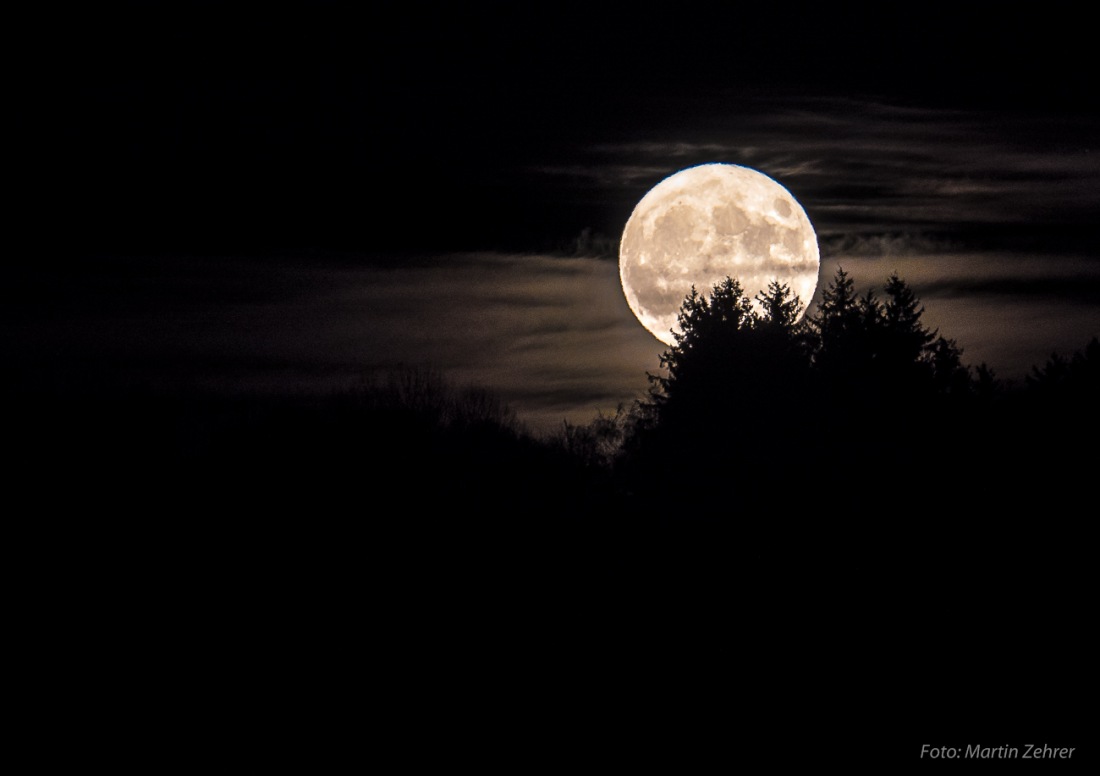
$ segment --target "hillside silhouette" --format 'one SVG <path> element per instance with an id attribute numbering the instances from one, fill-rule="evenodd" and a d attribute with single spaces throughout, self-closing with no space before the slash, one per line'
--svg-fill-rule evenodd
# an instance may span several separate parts
<path id="1" fill-rule="evenodd" d="M 654 736 L 721 736 L 730 726 L 708 703 L 751 710 L 753 734 L 808 762 L 828 737 L 835 699 L 857 697 L 862 708 L 844 726 L 885 733 L 861 750 L 899 757 L 914 741 L 884 709 L 973 732 L 972 721 L 1063 724 L 1075 699 L 1092 697 L 1079 675 L 1087 645 L 1087 597 L 1100 380 L 1100 341 L 1037 366 L 1024 384 L 1004 384 L 987 365 L 967 366 L 960 345 L 924 325 L 920 301 L 901 278 L 888 278 L 881 293 L 858 294 L 842 270 L 807 317 L 786 286 L 774 283 L 752 304 L 734 278 L 683 300 L 680 334 L 662 356 L 647 398 L 548 437 L 533 436 L 493 392 L 454 385 L 429 369 L 399 369 L 330 395 L 238 396 L 119 387 L 81 391 L 10 381 L 4 392 L 13 514 L 36 538 L 28 546 L 48 617 L 74 635 L 50 647 L 59 665 L 79 654 L 129 674 L 161 676 L 170 655 L 176 682 L 217 694 L 227 681 L 261 706 L 316 691 L 287 686 L 285 677 L 341 688 L 361 675 L 395 678 L 396 691 L 380 690 L 390 712 L 419 720 L 426 697 L 447 721 L 466 718 L 465 698 L 486 698 L 539 715 L 539 730 L 506 713 L 492 719 L 516 741 L 582 740 L 555 727 L 565 717 L 640 753 Z M 117 648 L 138 638 L 150 648 L 140 655 Z M 619 730 L 609 734 L 604 709 L 614 709 Z M 661 755 L 679 763 L 677 737 Z M 462 724 L 446 723 L 465 747 Z"/>
<path id="2" fill-rule="evenodd" d="M 13 470 L 16 480 L 62 499 L 101 499 L 120 515 L 181 514 L 234 510 L 239 515 L 340 512 L 348 502 L 363 505 L 373 520 L 396 524 L 409 514 L 442 523 L 458 512 L 515 525 L 534 519 L 637 524 L 642 518 L 683 525 L 693 521 L 770 525 L 755 515 L 781 503 L 783 515 L 808 520 L 826 492 L 860 500 L 868 513 L 887 508 L 894 519 L 993 521 L 1025 510 L 1067 520 L 1090 487 L 1098 419 L 1100 343 L 1095 336 L 1074 354 L 1053 354 L 1021 383 L 1005 383 L 987 364 L 967 365 L 960 344 L 923 323 L 923 305 L 903 278 L 890 276 L 880 292 L 859 293 L 841 268 L 812 312 L 778 282 L 750 301 L 733 278 L 683 300 L 675 342 L 662 354 L 647 397 L 587 424 L 564 423 L 557 434 L 537 436 L 491 390 L 453 385 L 428 368 L 397 369 L 325 395 L 229 395 L 193 390 L 146 389 L 89 378 L 83 387 L 12 380 L 5 385 L 8 438 L 19 454 Z"/>
<path id="3" fill-rule="evenodd" d="M 752 302 L 730 277 L 705 296 L 694 290 L 683 302 L 673 345 L 664 351 L 648 397 L 582 428 L 568 428 L 564 438 L 611 473 L 619 509 L 661 525 L 664 551 L 646 569 L 664 575 L 701 620 L 724 619 L 741 640 L 769 643 L 769 654 L 749 653 L 778 683 L 797 676 L 802 692 L 826 675 L 838 676 L 824 697 L 844 697 L 855 689 L 869 704 L 854 726 L 888 736 L 912 736 L 914 730 L 1048 730 L 1061 735 L 1074 728 L 1073 706 L 1089 684 L 1081 680 L 1091 641 L 1085 634 L 1090 556 L 1087 526 L 1094 508 L 1095 446 L 1100 423 L 1100 342 L 1094 337 L 1072 356 L 1054 355 L 1019 384 L 1001 382 L 988 364 L 966 365 L 960 344 L 925 324 L 921 301 L 902 278 L 890 276 L 880 292 L 857 293 L 848 274 L 839 269 L 815 310 L 799 320 L 802 305 L 783 284 L 773 283 Z M 896 710 L 897 720 L 875 716 L 883 708 Z M 829 731 L 827 711 L 812 724 Z"/>
<path id="4" fill-rule="evenodd" d="M 808 518 L 822 494 L 842 488 L 874 509 L 887 505 L 893 519 L 952 520 L 955 528 L 1026 511 L 1072 513 L 1077 499 L 1086 497 L 1092 457 L 1086 452 L 1098 430 L 1100 343 L 1095 337 L 1071 357 L 1053 354 L 1046 364 L 1036 366 L 1023 384 L 1001 382 L 989 364 L 967 365 L 960 344 L 923 323 L 923 305 L 905 281 L 893 274 L 878 296 L 873 289 L 859 296 L 849 275 L 841 268 L 825 291 L 818 308 L 800 319 L 803 307 L 786 286 L 776 282 L 751 301 L 736 280 L 728 278 L 705 296 L 694 289 L 681 306 L 674 344 L 660 357 L 661 373 L 651 375 L 651 394 L 614 418 L 599 418 L 586 428 L 570 428 L 566 436 L 578 439 L 615 438 L 615 453 L 603 455 L 624 497 L 657 512 L 675 511 L 686 497 L 707 508 L 689 512 L 704 519 L 739 519 L 739 509 L 764 510 L 782 493 L 787 512 Z"/>

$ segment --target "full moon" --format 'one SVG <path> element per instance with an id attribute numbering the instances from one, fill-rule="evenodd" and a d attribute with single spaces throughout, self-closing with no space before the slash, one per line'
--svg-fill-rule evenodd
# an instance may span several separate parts
<path id="1" fill-rule="evenodd" d="M 806 307 L 817 288 L 820 264 L 817 236 L 803 208 L 783 186 L 760 172 L 739 165 L 713 163 L 683 169 L 658 183 L 636 205 L 625 227 L 620 246 L 620 278 L 628 304 L 642 325 L 668 346 L 674 343 L 672 331 L 678 330 L 677 315 L 693 284 L 703 297 L 728 276 L 738 281 L 750 300 L 775 280 L 786 284 Z"/>

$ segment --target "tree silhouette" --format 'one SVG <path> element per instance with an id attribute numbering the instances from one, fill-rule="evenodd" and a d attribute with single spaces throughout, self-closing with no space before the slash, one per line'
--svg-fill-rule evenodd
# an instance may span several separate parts
<path id="1" fill-rule="evenodd" d="M 962 350 L 954 340 L 939 336 L 927 348 L 927 361 L 931 370 L 932 389 L 939 395 L 944 397 L 959 398 L 966 397 L 978 391 L 972 380 L 969 368 L 962 363 Z M 993 377 L 988 374 L 984 379 L 988 381 Z"/>
<path id="2" fill-rule="evenodd" d="M 1079 454 L 1081 444 L 1091 445 L 1100 433 L 1100 338 L 1094 336 L 1084 348 L 1066 357 L 1054 352 L 1042 367 L 1036 366 L 1028 376 L 1024 401 L 1034 446 L 1047 448 L 1074 465 L 1092 460 Z M 1056 432 L 1072 440 L 1075 444 L 1058 443 L 1051 432 Z"/>
<path id="3" fill-rule="evenodd" d="M 694 287 L 682 304 L 678 317 L 680 331 L 674 331 L 674 343 L 660 357 L 660 363 L 667 371 L 667 376 L 652 376 L 651 401 L 661 415 L 713 420 L 717 409 L 738 401 L 744 402 L 775 398 L 775 391 L 789 392 L 792 379 L 800 378 L 809 363 L 803 329 L 795 323 L 803 305 L 786 285 L 774 282 L 756 297 L 764 312 L 758 314 L 737 280 L 728 277 L 714 286 L 710 297 L 702 297 Z"/>
<path id="4" fill-rule="evenodd" d="M 797 296 L 793 294 L 788 286 L 776 280 L 770 282 L 766 290 L 759 293 L 754 299 L 763 307 L 763 315 L 756 318 L 756 323 L 765 328 L 788 335 L 796 335 L 799 331 L 796 327 L 797 321 L 805 308 Z"/>
<path id="5" fill-rule="evenodd" d="M 957 343 L 923 324 L 924 308 L 913 289 L 895 273 L 886 280 L 881 301 L 871 289 L 860 297 L 850 276 L 841 267 L 825 290 L 814 314 L 800 321 L 801 303 L 784 284 L 773 282 L 750 303 L 736 279 L 726 278 L 706 297 L 694 289 L 682 302 L 673 344 L 659 358 L 665 374 L 653 375 L 649 399 L 640 403 L 623 435 L 621 464 L 634 471 L 633 487 L 653 489 L 661 479 L 720 476 L 731 482 L 780 483 L 796 460 L 810 461 L 800 480 L 822 484 L 856 469 L 885 494 L 897 470 L 919 470 L 923 460 L 937 456 L 944 462 L 961 465 L 972 445 L 943 442 L 990 433 L 996 419 L 978 410 L 977 400 L 990 405 L 1000 386 L 984 364 L 973 378 Z M 1053 360 L 1047 374 L 1036 378 L 1036 384 L 1060 382 L 1068 367 Z M 852 429 L 855 417 L 864 417 L 883 431 L 873 438 Z"/>
<path id="6" fill-rule="evenodd" d="M 667 371 L 667 376 L 651 375 L 651 406 L 664 417 L 688 412 L 719 400 L 739 378 L 738 371 L 734 365 L 738 356 L 748 348 L 748 332 L 752 329 L 755 316 L 751 303 L 745 296 L 739 283 L 729 277 L 713 287 L 713 293 L 708 297 L 701 296 L 694 286 L 682 303 L 678 316 L 679 330 L 673 330 L 674 344 L 659 356 L 660 365 Z"/>
<path id="7" fill-rule="evenodd" d="M 797 441 L 797 431 L 809 407 L 804 398 L 809 382 L 810 355 L 803 326 L 795 322 L 803 307 L 785 284 L 774 282 L 756 297 L 763 311 L 758 313 L 737 280 L 727 277 L 705 298 L 694 287 L 681 306 L 673 344 L 659 357 L 665 375 L 651 375 L 650 399 L 642 403 L 637 417 L 644 419 L 636 425 L 625 447 L 633 486 L 651 492 L 662 482 L 719 478 L 726 482 L 777 475 L 784 469 Z"/>
<path id="8" fill-rule="evenodd" d="M 812 337 L 811 341 L 814 368 L 831 402 L 846 406 L 867 401 L 868 378 L 875 361 L 875 338 L 882 309 L 870 291 L 862 298 L 857 296 L 852 278 L 840 267 L 833 280 L 824 291 L 816 312 L 808 321 Z"/>
<path id="9" fill-rule="evenodd" d="M 820 341 L 815 357 L 819 366 L 836 364 L 838 368 L 845 368 L 852 360 L 852 352 L 862 330 L 863 319 L 858 298 L 854 289 L 854 282 L 843 268 L 838 268 L 835 277 L 824 291 L 816 314 L 809 319 Z"/>
<path id="10" fill-rule="evenodd" d="M 953 339 L 949 339 L 926 327 L 922 320 L 924 309 L 913 290 L 895 273 L 886 281 L 884 301 L 879 301 L 871 289 L 862 297 L 857 297 L 851 277 L 841 268 L 823 294 L 822 301 L 809 321 L 813 334 L 814 368 L 823 388 L 834 402 L 847 406 L 857 403 L 881 408 L 902 401 L 908 405 L 934 396 L 958 399 L 979 394 L 969 369 L 962 361 L 962 350 Z M 992 372 L 986 371 L 984 375 L 986 393 L 992 388 Z"/>
<path id="11" fill-rule="evenodd" d="M 885 297 L 873 336 L 876 340 L 876 358 L 879 364 L 878 372 L 885 381 L 887 390 L 895 396 L 916 394 L 929 385 L 932 373 L 926 350 L 936 338 L 937 332 L 929 330 L 921 320 L 924 308 L 908 284 L 895 273 L 888 278 L 884 289 Z"/>
<path id="12" fill-rule="evenodd" d="M 1043 367 L 1034 367 L 1028 377 L 1028 384 L 1032 391 L 1074 401 L 1094 399 L 1100 390 L 1100 338 L 1094 336 L 1084 348 L 1076 352 L 1068 359 L 1056 353 L 1052 354 Z"/>

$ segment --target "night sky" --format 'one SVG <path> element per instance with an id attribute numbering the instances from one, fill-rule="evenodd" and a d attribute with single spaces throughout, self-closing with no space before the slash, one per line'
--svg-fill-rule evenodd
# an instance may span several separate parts
<path id="1" fill-rule="evenodd" d="M 822 393 L 764 436 L 737 432 L 756 407 L 722 407 L 722 425 L 676 429 L 621 482 L 522 434 L 500 438 L 478 426 L 423 429 L 423 417 L 341 404 L 348 388 L 405 365 L 497 391 L 529 430 L 548 437 L 645 396 L 665 347 L 632 316 L 619 283 L 618 241 L 635 204 L 660 180 L 691 164 L 743 164 L 776 179 L 801 203 L 819 235 L 822 288 L 842 266 L 863 294 L 898 273 L 925 304 L 924 322 L 961 346 L 963 361 L 1016 385 L 1054 352 L 1069 356 L 1100 334 L 1100 98 L 1094 26 L 1073 3 L 354 2 L 157 2 L 41 5 L 34 25 L 11 24 L 8 243 L 0 292 L 0 351 L 16 569 L 16 634 L 34 691 L 20 716 L 66 751 L 177 760 L 235 743 L 250 762 L 300 746 L 311 773 L 322 756 L 502 765 L 523 757 L 621 770 L 626 752 L 647 769 L 688 774 L 724 763 L 763 773 L 799 760 L 856 774 L 876 751 L 921 767 L 920 745 L 1080 746 L 1074 765 L 1093 774 L 1089 706 L 1095 703 L 1087 517 L 1095 495 L 1091 427 L 1055 398 L 1014 413 L 938 416 L 883 394 L 875 410 Z"/>
<path id="2" fill-rule="evenodd" d="M 436 366 L 454 379 L 494 387 L 536 429 L 554 429 L 565 418 L 580 422 L 643 395 L 663 346 L 636 322 L 622 297 L 616 264 L 618 239 L 635 203 L 662 178 L 692 164 L 729 161 L 774 177 L 801 202 L 819 234 L 823 285 L 842 265 L 866 291 L 895 271 L 911 283 L 926 306 L 926 321 L 961 347 L 966 364 L 988 363 L 1002 379 L 1017 380 L 1055 351 L 1068 355 L 1100 332 L 1100 147 L 1100 108 L 1087 26 L 1062 4 L 962 8 L 948 3 L 892 4 L 888 10 L 855 5 L 582 4 L 238 4 L 194 3 L 102 4 L 56 12 L 42 46 L 26 56 L 20 80 L 36 100 L 15 121 L 36 133 L 17 159 L 25 194 L 12 212 L 26 239 L 8 255 L 2 356 L 25 385 L 144 384 L 238 390 L 328 390 L 382 367 L 405 364 Z"/>

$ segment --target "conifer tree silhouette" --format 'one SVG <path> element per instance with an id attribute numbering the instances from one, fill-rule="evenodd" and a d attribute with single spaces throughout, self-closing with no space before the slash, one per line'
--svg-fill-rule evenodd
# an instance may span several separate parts
<path id="1" fill-rule="evenodd" d="M 650 422 L 638 428 L 628 447 L 637 485 L 648 489 L 667 479 L 710 478 L 742 482 L 763 477 L 777 477 L 786 471 L 805 413 L 812 409 L 804 399 L 809 382 L 810 351 L 805 338 L 805 327 L 796 322 L 803 306 L 787 285 L 774 282 L 756 297 L 762 311 L 758 313 L 737 280 L 727 277 L 705 297 L 695 289 L 682 302 L 673 344 L 659 357 L 666 375 L 651 375 L 651 391 L 643 412 Z"/>
<path id="2" fill-rule="evenodd" d="M 918 393 L 929 384 L 932 374 L 931 366 L 925 356 L 926 350 L 936 338 L 937 332 L 929 330 L 921 320 L 925 309 L 908 284 L 895 273 L 889 277 L 884 289 L 886 299 L 882 305 L 877 327 L 877 358 L 880 364 L 879 373 L 885 379 L 887 389 L 895 396 Z"/>
<path id="3" fill-rule="evenodd" d="M 874 360 L 874 339 L 881 309 L 870 291 L 866 297 L 857 296 L 852 278 L 840 267 L 834 278 L 823 292 L 821 301 L 808 323 L 813 336 L 812 343 L 814 367 L 831 401 L 848 405 L 864 399 L 865 385 Z"/>

